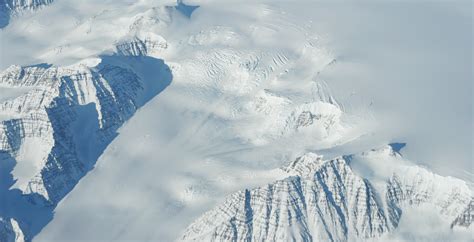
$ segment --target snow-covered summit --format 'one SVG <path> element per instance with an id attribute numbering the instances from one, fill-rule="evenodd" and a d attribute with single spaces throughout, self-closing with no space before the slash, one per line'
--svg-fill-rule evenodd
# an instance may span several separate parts
<path id="1" fill-rule="evenodd" d="M 26 10 L 34 10 L 42 7 L 46 5 L 50 4 L 55 0 L 4 0 L 2 2 L 6 8 L 13 12 L 18 12 Z"/>
<path id="2" fill-rule="evenodd" d="M 356 155 L 345 156 L 323 161 L 321 156 L 310 153 L 298 158 L 282 169 L 289 172 L 289 177 L 261 187 L 240 191 L 231 195 L 220 205 L 200 217 L 187 228 L 181 239 L 187 241 L 260 241 L 264 240 L 283 241 L 309 241 L 313 240 L 334 241 L 349 241 L 390 236 L 400 223 L 406 208 L 430 205 L 434 207 L 437 214 L 447 221 L 452 221 L 454 226 L 470 226 L 473 194 L 465 182 L 453 178 L 440 176 L 404 160 L 390 145 L 382 148 Z M 388 176 L 382 181 L 374 181 L 360 172 L 362 164 L 369 168 L 376 166 L 393 166 Z M 352 167 L 356 162 L 359 163 L 357 170 Z"/>
<path id="3" fill-rule="evenodd" d="M 0 29 L 8 25 L 11 17 L 19 15 L 26 11 L 33 11 L 41 8 L 52 3 L 55 0 L 2 0 L 0 3 Z"/>
<path id="4" fill-rule="evenodd" d="M 151 0 L 76 1 L 58 0 L 0 0 L 0 27 L 12 24 L 0 31 L 0 66 L 5 69 L 0 75 L 0 241 L 103 240 L 252 240 L 308 240 L 339 241 L 392 239 L 399 232 L 414 241 L 418 231 L 426 231 L 423 239 L 440 238 L 427 228 L 411 229 L 440 223 L 447 240 L 454 239 L 458 232 L 470 232 L 473 216 L 472 193 L 464 181 L 436 174 L 403 158 L 400 153 L 401 144 L 393 144 L 361 153 L 356 153 L 392 140 L 405 140 L 405 132 L 396 133 L 411 121 L 409 110 L 419 105 L 418 82 L 403 87 L 403 80 L 423 73 L 408 57 L 419 50 L 395 48 L 413 35 L 411 29 L 417 21 L 403 21 L 412 24 L 404 35 L 389 21 L 383 21 L 388 33 L 382 40 L 376 34 L 380 27 L 369 16 L 376 12 L 385 19 L 384 8 L 353 9 L 352 4 L 332 4 L 287 1 L 239 2 L 180 0 L 159 1 Z M 376 71 L 368 72 L 366 60 L 376 58 Z M 441 59 L 451 60 L 464 58 L 427 58 L 425 54 L 418 65 Z M 380 128 L 372 123 L 381 107 L 383 112 Z M 390 116 L 391 110 L 404 106 L 403 116 Z M 335 28 L 322 28 L 333 17 L 337 23 Z M 438 48 L 438 31 L 434 31 L 436 52 L 448 56 Z M 331 36 L 344 25 L 342 37 Z M 418 147 L 410 146 L 411 153 L 427 143 L 417 142 Z M 436 78 L 422 88 L 429 92 Z M 450 69 L 445 68 L 451 80 L 457 80 Z M 409 103 L 410 92 L 417 94 L 414 102 Z M 353 28 L 366 16 L 370 21 Z M 421 131 L 434 119 L 417 126 Z M 353 14 L 366 12 L 362 18 L 352 18 Z M 418 19 L 421 13 L 438 11 L 414 11 Z M 420 108 L 415 116 L 430 110 Z M 176 236 L 189 224 L 181 238 Z M 378 71 L 384 72 L 382 76 L 371 77 Z M 462 105 L 452 105 L 457 113 Z M 424 28 L 416 28 L 416 32 L 425 33 Z M 416 75 L 409 75 L 414 65 Z"/>
<path id="5" fill-rule="evenodd" d="M 161 60 L 143 55 L 137 57 L 131 53 L 115 55 L 86 60 L 74 65 L 63 67 L 57 67 L 46 64 L 26 67 L 12 66 L 0 74 L 0 87 L 13 89 L 29 88 L 25 93 L 0 103 L 0 138 L 0 157 L 2 164 L 13 160 L 16 164 L 11 170 L 12 177 L 1 186 L 1 193 L 7 203 L 26 204 L 27 208 L 18 207 L 12 210 L 3 211 L 7 204 L 1 204 L 0 215 L 3 219 L 3 226 L 10 227 L 15 225 L 24 235 L 26 240 L 30 240 L 47 223 L 47 216 L 35 214 L 42 210 L 50 212 L 58 203 L 94 165 L 98 158 L 107 146 L 117 135 L 117 129 L 125 122 L 142 106 L 166 87 L 171 81 L 171 72 L 165 63 Z M 30 215 L 24 213 L 31 208 Z"/>

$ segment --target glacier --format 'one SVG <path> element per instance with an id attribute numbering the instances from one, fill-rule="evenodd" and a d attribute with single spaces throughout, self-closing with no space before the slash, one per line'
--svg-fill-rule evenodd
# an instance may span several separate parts
<path id="1" fill-rule="evenodd" d="M 354 3 L 263 2 L 249 3 L 185 0 L 156 2 L 151 0 L 127 1 L 6 0 L 0 2 L 0 92 L 0 241 L 130 240 L 137 241 L 304 241 L 453 240 L 472 241 L 473 200 L 472 170 L 465 166 L 467 132 L 459 133 L 472 118 L 467 117 L 465 97 L 471 95 L 461 80 L 468 64 L 452 45 L 454 37 L 433 38 L 432 25 L 456 36 L 456 43 L 463 47 L 465 38 L 444 20 L 465 20 L 465 11 L 454 7 L 441 11 L 438 5 L 413 4 L 407 9 L 397 3 L 369 4 L 366 9 Z M 417 9 L 423 9 L 422 18 L 438 20 L 428 23 L 419 20 Z M 406 22 L 397 23 L 401 12 L 407 15 Z M 450 169 L 435 167 L 440 160 Z M 379 27 L 381 14 L 387 26 Z M 433 39 L 432 43 L 417 43 L 428 38 Z M 427 68 L 436 65 L 436 72 Z"/>

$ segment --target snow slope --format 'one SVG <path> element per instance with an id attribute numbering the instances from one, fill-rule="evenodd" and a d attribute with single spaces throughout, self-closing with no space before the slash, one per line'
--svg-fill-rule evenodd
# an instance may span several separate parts
<path id="1" fill-rule="evenodd" d="M 117 129 L 140 107 L 164 89 L 170 82 L 172 77 L 169 69 L 161 60 L 144 56 L 137 57 L 133 56 L 111 55 L 65 67 L 55 67 L 48 65 L 43 65 L 24 67 L 12 66 L 0 74 L 0 84 L 14 89 L 28 87 L 32 89 L 22 95 L 3 101 L 0 105 L 0 113 L 14 116 L 0 123 L 0 146 L 2 163 L 9 164 L 12 160 L 16 165 L 4 167 L 2 172 L 11 173 L 2 180 L 2 203 L 0 214 L 7 226 L 15 226 L 21 230 L 26 240 L 31 240 L 52 217 L 52 210 L 58 203 L 94 165 L 98 157 L 117 134 Z"/>
<path id="2" fill-rule="evenodd" d="M 0 11 L 1 15 L 0 18 L 0 29 L 8 25 L 11 17 L 17 17 L 22 14 L 28 11 L 34 11 L 52 3 L 54 0 L 2 0 L 0 3 Z"/>
<path id="3" fill-rule="evenodd" d="M 438 175 L 405 160 L 389 148 L 347 157 L 340 157 L 389 143 L 392 139 L 409 137 L 399 122 L 404 113 L 390 113 L 393 102 L 423 115 L 426 109 L 417 109 L 413 98 L 388 100 L 394 87 L 391 68 L 367 85 L 356 76 L 344 76 L 356 62 L 367 56 L 376 56 L 386 61 L 378 52 L 354 53 L 351 48 L 369 49 L 372 34 L 363 28 L 371 19 L 354 29 L 369 37 L 345 49 L 336 44 L 354 41 L 354 36 L 339 36 L 337 25 L 334 31 L 321 30 L 325 19 L 352 19 L 352 8 L 358 13 L 378 13 L 376 8 L 362 11 L 357 4 L 339 4 L 241 3 L 214 1 L 156 1 L 146 0 L 68 1 L 56 0 L 53 4 L 12 20 L 0 33 L 1 49 L 0 66 L 5 68 L 0 77 L 1 163 L 1 192 L 7 198 L 0 202 L 0 234 L 7 240 L 61 241 L 70 240 L 129 240 L 148 241 L 202 238 L 219 240 L 253 238 L 307 239 L 314 238 L 345 240 L 388 237 L 409 240 L 423 239 L 430 236 L 413 230 L 411 224 L 432 221 L 438 224 L 432 238 L 467 238 L 472 211 L 469 202 L 472 192 L 463 181 Z M 444 110 L 447 117 L 452 110 L 464 110 L 465 104 L 449 97 L 450 92 L 444 92 L 446 104 L 457 103 L 456 108 Z M 274 213 L 276 225 L 264 216 L 263 204 L 282 208 Z M 295 160 L 291 168 L 279 169 L 288 160 Z M 296 158 L 306 153 L 305 165 L 301 166 Z M 423 136 L 416 135 L 415 144 L 419 149 Z M 428 123 L 414 122 L 414 127 L 424 128 Z M 266 192 L 273 192 L 276 198 L 263 196 Z M 337 179 L 344 175 L 352 184 Z M 306 199 L 320 195 L 318 202 Z M 418 214 L 426 215 L 427 220 L 420 221 Z M 387 65 L 404 62 L 397 58 Z M 357 70 L 374 71 L 360 65 Z M 325 155 L 324 161 L 313 153 Z M 383 166 L 376 165 L 379 160 L 385 161 Z M 436 170 L 444 175 L 451 171 Z M 437 180 L 450 184 L 443 187 Z M 471 172 L 465 168 L 468 180 Z M 450 192 L 446 197 L 438 192 Z M 362 89 L 371 91 L 353 93 Z M 316 217 L 314 210 L 322 211 Z"/>
<path id="4" fill-rule="evenodd" d="M 350 241 L 389 236 L 398 226 L 401 218 L 406 212 L 405 208 L 432 205 L 434 210 L 426 213 L 440 213 L 446 222 L 444 226 L 449 227 L 449 221 L 457 221 L 456 217 L 464 217 L 464 210 L 473 202 L 473 193 L 464 181 L 448 177 L 442 177 L 434 174 L 405 160 L 389 146 L 381 148 L 357 155 L 338 157 L 332 160 L 325 160 L 320 156 L 310 153 L 298 158 L 283 169 L 292 176 L 258 188 L 243 190 L 229 196 L 223 204 L 206 213 L 190 225 L 181 238 L 185 241 L 260 241 L 264 240 L 279 241 Z M 464 223 L 454 222 L 454 226 L 470 226 L 470 222 Z"/>

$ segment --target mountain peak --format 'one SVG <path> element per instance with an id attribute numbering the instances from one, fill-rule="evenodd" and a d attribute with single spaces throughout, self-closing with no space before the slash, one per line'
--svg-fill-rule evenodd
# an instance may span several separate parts
<path id="1" fill-rule="evenodd" d="M 302 241 L 315 240 L 341 241 L 362 240 L 390 235 L 402 221 L 404 210 L 425 204 L 435 207 L 436 213 L 448 220 L 454 221 L 452 226 L 470 226 L 472 218 L 472 193 L 463 182 L 450 182 L 451 178 L 438 176 L 434 180 L 432 173 L 412 165 L 401 172 L 395 172 L 381 186 L 355 172 L 348 161 L 343 158 L 322 161 L 322 157 L 309 152 L 291 163 L 284 170 L 298 174 L 261 187 L 232 194 L 220 205 L 204 214 L 187 228 L 181 237 L 182 241 L 198 241 L 207 240 L 212 241 L 235 240 L 239 241 L 250 240 L 258 241 L 267 239 L 287 241 L 292 240 Z M 372 151 L 353 156 L 361 162 L 371 159 L 370 155 L 375 151 Z M 377 149 L 377 154 L 385 153 L 392 146 L 388 146 L 384 149 Z M 402 159 L 399 155 L 393 159 Z"/>

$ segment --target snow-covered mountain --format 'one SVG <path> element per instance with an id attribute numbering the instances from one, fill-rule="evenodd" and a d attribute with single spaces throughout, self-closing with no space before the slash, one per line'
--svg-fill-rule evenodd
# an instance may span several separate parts
<path id="1" fill-rule="evenodd" d="M 46 5 L 50 4 L 54 1 L 52 0 L 7 0 L 3 1 L 4 6 L 11 11 L 16 12 L 18 12 L 26 10 L 35 10 Z"/>
<path id="2" fill-rule="evenodd" d="M 7 169 L 12 169 L 11 174 L 3 178 L 1 208 L 2 223 L 6 230 L 12 230 L 23 235 L 28 242 L 47 222 L 49 218 L 35 215 L 40 210 L 45 213 L 50 212 L 65 195 L 70 192 L 77 183 L 94 165 L 97 159 L 117 134 L 117 129 L 136 112 L 136 110 L 164 89 L 171 82 L 171 73 L 167 65 L 161 60 L 137 54 L 120 52 L 114 55 L 87 60 L 72 66 L 56 67 L 44 64 L 23 67 L 13 66 L 0 73 L 0 88 L 22 89 L 23 92 L 2 102 L 0 106 L 0 147 L 2 163 L 7 165 L 2 175 L 10 173 Z M 132 46 L 139 39 L 135 39 L 127 45 Z M 125 43 L 116 48 L 123 50 Z M 155 47 L 147 46 L 150 51 Z M 7 189 L 13 184 L 12 190 Z M 16 164 L 13 170 L 12 164 Z M 23 207 L 16 204 L 24 204 Z"/>
<path id="3" fill-rule="evenodd" d="M 0 28 L 5 27 L 9 23 L 11 16 L 17 16 L 21 14 L 26 11 L 32 11 L 36 10 L 53 2 L 53 0 L 0 0 Z"/>
<path id="4" fill-rule="evenodd" d="M 312 17 L 325 18 L 325 5 L 279 3 L 229 3 L 218 1 L 130 1 L 0 0 L 0 66 L 7 66 L 0 74 L 0 242 L 68 240 L 202 241 L 346 241 L 392 239 L 411 240 L 471 240 L 474 203 L 472 185 L 469 181 L 438 174 L 429 168 L 406 159 L 399 153 L 404 144 L 395 143 L 364 152 L 368 149 L 398 140 L 395 115 L 390 114 L 390 102 L 374 102 L 372 97 L 350 90 L 344 95 L 334 83 L 342 72 L 352 73 L 344 78 L 344 86 L 360 85 L 360 89 L 371 89 L 384 84 L 391 94 L 394 83 L 382 80 L 360 84 L 352 74 L 354 69 L 366 70 L 361 60 L 379 52 L 365 53 L 342 48 L 342 54 L 330 49 L 343 41 L 320 29 Z M 387 111 L 377 113 L 376 105 L 386 107 Z M 317 14 L 307 10 L 322 8 Z M 427 232 L 420 233 L 412 224 Z"/>
<path id="5" fill-rule="evenodd" d="M 407 207 L 433 205 L 437 213 L 441 214 L 447 221 L 453 221 L 453 226 L 462 226 L 467 227 L 471 226 L 473 193 L 465 182 L 451 177 L 442 177 L 406 161 L 390 146 L 356 155 L 344 156 L 325 161 L 322 156 L 310 153 L 298 158 L 282 169 L 289 173 L 289 177 L 258 188 L 243 190 L 229 196 L 224 202 L 195 221 L 185 232 L 181 239 L 187 241 L 350 241 L 381 237 L 396 229 Z"/>

